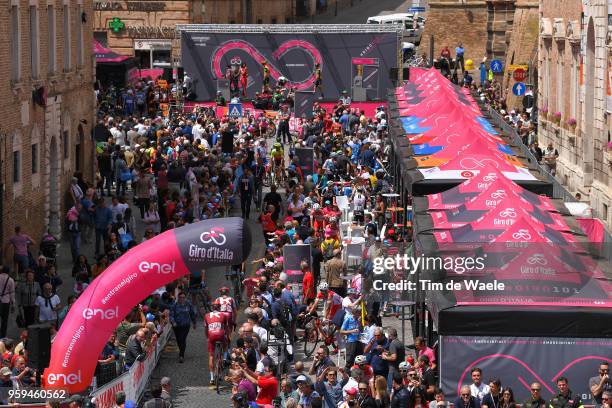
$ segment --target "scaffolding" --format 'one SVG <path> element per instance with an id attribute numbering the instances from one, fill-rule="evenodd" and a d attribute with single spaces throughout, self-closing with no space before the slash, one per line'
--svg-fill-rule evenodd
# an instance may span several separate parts
<path id="1" fill-rule="evenodd" d="M 382 25 L 376 24 L 260 24 L 254 24 L 250 25 L 238 24 L 182 24 L 176 25 L 176 35 L 180 40 L 182 31 L 194 33 L 267 33 L 274 34 L 278 33 L 297 34 L 304 34 L 343 33 L 397 33 L 400 38 L 404 30 L 402 24 L 386 24 Z"/>

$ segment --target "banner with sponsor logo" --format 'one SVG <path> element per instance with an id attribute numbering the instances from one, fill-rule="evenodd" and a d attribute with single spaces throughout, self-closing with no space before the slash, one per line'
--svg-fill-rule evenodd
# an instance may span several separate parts
<path id="1" fill-rule="evenodd" d="M 217 90 L 216 81 L 226 77 L 226 67 L 246 64 L 248 70 L 247 99 L 255 98 L 255 92 L 261 92 L 265 80 L 274 86 L 283 76 L 289 86 L 297 91 L 314 92 L 317 85 L 317 96 L 324 94 L 326 99 L 337 100 L 343 90 L 349 91 L 356 78 L 349 68 L 353 58 L 364 58 L 368 61 L 378 61 L 378 66 L 361 79 L 369 100 L 384 97 L 382 91 L 393 86 L 389 71 L 397 65 L 398 34 L 393 32 L 368 31 L 369 27 L 357 32 L 313 32 L 309 27 L 293 32 L 231 32 L 231 28 L 217 32 L 204 33 L 199 30 L 192 31 L 182 30 L 181 52 L 184 69 L 193 80 L 198 100 L 214 100 Z"/>
<path id="2" fill-rule="evenodd" d="M 147 355 L 146 359 L 140 362 L 136 362 L 129 371 L 123 374 L 111 382 L 95 390 L 90 396 L 95 399 L 97 408 L 111 408 L 115 406 L 115 394 L 119 391 L 125 391 L 127 400 L 138 401 L 143 395 L 147 385 L 170 336 L 171 331 L 171 325 L 165 325 L 161 334 L 154 343 L 153 341 L 147 350 Z"/>
<path id="3" fill-rule="evenodd" d="M 283 246 L 283 268 L 288 277 L 288 284 L 290 284 L 294 296 L 301 296 L 303 291 L 302 284 L 304 274 L 302 273 L 300 265 L 302 261 L 306 261 L 311 269 L 312 264 L 311 259 L 311 246 L 307 244 L 303 245 L 287 245 Z"/>
<path id="4" fill-rule="evenodd" d="M 541 397 L 548 401 L 558 393 L 556 381 L 559 377 L 566 377 L 572 392 L 581 395 L 584 406 L 593 403 L 588 379 L 597 375 L 600 361 L 612 361 L 612 339 L 578 338 L 507 337 L 465 336 L 441 336 L 440 359 L 440 377 L 441 387 L 449 395 L 454 396 L 459 395 L 460 386 L 472 383 L 470 370 L 474 367 L 481 368 L 486 377 L 497 377 L 502 379 L 504 388 L 510 387 L 514 392 L 515 401 L 520 402 L 530 397 L 530 385 L 536 381 L 542 385 Z"/>
<path id="5" fill-rule="evenodd" d="M 96 368 L 98 356 L 109 336 L 134 305 L 162 286 L 192 272 L 199 273 L 204 267 L 239 264 L 247 258 L 251 245 L 250 233 L 246 224 L 241 218 L 224 218 L 199 222 L 165 232 L 133 248 L 117 260 L 85 290 L 72 307 L 52 345 L 50 364 L 44 373 L 44 383 L 47 388 L 64 388 L 73 393 L 81 392 L 89 386 Z"/>

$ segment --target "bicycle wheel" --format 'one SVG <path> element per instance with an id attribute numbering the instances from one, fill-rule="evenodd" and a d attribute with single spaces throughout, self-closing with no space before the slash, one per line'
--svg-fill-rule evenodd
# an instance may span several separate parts
<path id="1" fill-rule="evenodd" d="M 223 366 L 221 345 L 218 341 L 215 345 L 214 359 L 213 360 L 215 364 L 215 381 L 214 379 L 216 392 L 218 395 L 220 392 L 220 387 L 221 379 L 223 372 Z"/>
<path id="2" fill-rule="evenodd" d="M 316 348 L 318 343 L 319 339 L 318 331 L 315 323 L 315 319 L 312 319 L 305 324 L 304 343 L 304 353 L 306 357 L 310 357 Z"/>

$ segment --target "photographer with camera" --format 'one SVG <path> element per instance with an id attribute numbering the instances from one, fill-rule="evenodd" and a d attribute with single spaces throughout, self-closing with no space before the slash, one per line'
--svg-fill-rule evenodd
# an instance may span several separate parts
<path id="1" fill-rule="evenodd" d="M 280 373 L 285 373 L 286 363 L 293 360 L 293 347 L 291 344 L 288 334 L 278 319 L 273 319 L 271 322 L 271 327 L 268 336 L 268 355 L 279 369 Z"/>

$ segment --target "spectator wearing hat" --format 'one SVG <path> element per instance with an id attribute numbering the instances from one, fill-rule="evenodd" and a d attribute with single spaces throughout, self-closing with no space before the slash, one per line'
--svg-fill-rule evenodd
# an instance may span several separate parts
<path id="1" fill-rule="evenodd" d="M 358 389 L 355 387 L 351 388 L 349 388 L 346 392 L 346 396 L 344 401 L 341 402 L 338 406 L 338 408 L 352 408 L 356 406 L 357 399 L 358 393 Z"/>
<path id="2" fill-rule="evenodd" d="M 304 375 L 301 375 L 296 378 L 296 383 L 298 387 L 299 401 L 299 408 L 313 408 L 313 401 L 321 398 L 319 393 L 315 390 L 313 385 L 308 377 Z"/>

